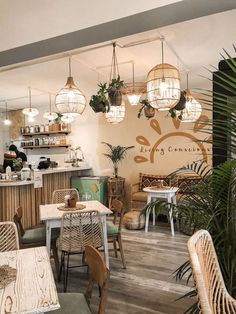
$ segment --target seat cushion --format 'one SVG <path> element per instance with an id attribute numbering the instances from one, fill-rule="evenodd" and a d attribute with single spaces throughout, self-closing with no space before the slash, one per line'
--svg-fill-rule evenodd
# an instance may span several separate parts
<path id="1" fill-rule="evenodd" d="M 118 228 L 119 227 L 115 226 L 112 222 L 107 222 L 107 234 L 108 236 L 115 235 L 119 233 Z"/>
<path id="2" fill-rule="evenodd" d="M 138 210 L 132 210 L 128 212 L 124 215 L 124 221 L 123 219 L 124 225 L 127 229 L 140 229 L 144 228 L 145 222 L 145 216 L 140 214 L 142 213 Z"/>
<path id="3" fill-rule="evenodd" d="M 136 201 L 143 202 L 147 203 L 147 193 L 142 191 L 141 192 L 137 192 L 132 194 L 132 201 Z"/>
<path id="4" fill-rule="evenodd" d="M 46 243 L 46 228 L 44 227 L 40 227 L 38 228 L 34 228 L 25 230 L 25 232 L 22 238 L 22 242 L 23 244 L 40 243 Z M 53 228 L 51 234 L 51 240 L 54 241 L 57 239 L 60 233 L 60 228 Z"/>
<path id="5" fill-rule="evenodd" d="M 61 307 L 61 308 L 55 311 L 53 311 L 53 313 L 70 314 L 77 314 L 75 313 L 84 314 L 91 314 L 91 312 L 89 308 L 84 295 L 80 293 L 59 293 L 58 295 L 59 299 L 59 303 Z"/>

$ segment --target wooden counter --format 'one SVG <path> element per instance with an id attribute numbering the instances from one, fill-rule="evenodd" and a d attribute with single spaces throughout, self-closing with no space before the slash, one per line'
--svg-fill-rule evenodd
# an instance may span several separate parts
<path id="1" fill-rule="evenodd" d="M 51 199 L 53 191 L 57 189 L 63 189 L 70 188 L 70 179 L 72 175 L 75 176 L 89 175 L 90 167 L 70 167 L 66 168 L 58 168 L 47 170 L 40 171 L 43 176 L 43 188 L 34 188 L 34 181 L 3 182 L 0 182 L 0 221 L 5 221 L 9 220 L 12 221 L 17 207 L 22 205 L 23 213 L 23 224 L 25 228 L 32 226 L 39 223 L 39 205 L 51 203 Z"/>

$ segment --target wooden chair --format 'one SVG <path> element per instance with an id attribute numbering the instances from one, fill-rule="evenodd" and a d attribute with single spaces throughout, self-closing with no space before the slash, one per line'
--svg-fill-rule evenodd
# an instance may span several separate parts
<path id="1" fill-rule="evenodd" d="M 193 275 L 195 282 L 196 290 L 198 295 L 199 303 L 200 313 L 207 314 L 236 314 L 236 301 L 229 294 L 226 289 L 220 268 L 214 246 L 210 234 L 205 230 L 200 230 L 191 237 L 188 242 L 188 248 L 192 270 Z"/>
<path id="2" fill-rule="evenodd" d="M 0 251 L 2 252 L 7 251 L 18 250 L 19 248 L 19 240 L 17 231 L 16 227 L 14 223 L 9 221 L 5 221 L 7 222 L 0 222 Z"/>
<path id="3" fill-rule="evenodd" d="M 13 219 L 15 223 L 18 233 L 19 240 L 19 244 L 21 249 L 26 248 L 42 246 L 46 246 L 46 231 L 45 226 L 41 226 L 24 230 L 22 223 L 22 217 L 23 213 L 21 207 L 18 207 L 14 216 Z M 56 244 L 57 239 L 59 236 L 60 229 L 52 229 L 51 242 L 52 251 L 54 260 L 55 262 L 55 266 L 57 274 L 58 274 L 59 270 L 59 263 L 58 252 Z"/>
<path id="4" fill-rule="evenodd" d="M 70 195 L 72 193 L 77 195 L 78 201 L 79 199 L 79 194 L 77 189 L 73 188 L 69 189 L 64 189 L 56 190 L 53 192 L 52 199 L 52 204 L 64 203 L 65 201 L 65 197 L 66 195 Z"/>
<path id="5" fill-rule="evenodd" d="M 59 281 L 63 270 L 64 284 L 64 293 L 67 289 L 68 273 L 69 268 L 77 266 L 69 266 L 70 255 L 77 254 L 84 254 L 86 245 L 91 245 L 97 248 L 102 247 L 104 242 L 101 222 L 100 215 L 98 211 L 85 211 L 81 212 L 76 212 L 64 213 L 62 217 L 60 237 L 59 236 L 58 247 L 61 252 L 61 262 L 59 276 Z M 85 266 L 85 264 L 83 263 L 76 267 Z M 65 258 L 67 258 L 66 265 L 65 264 Z M 84 262 L 84 259 L 81 261 Z"/>
<path id="6" fill-rule="evenodd" d="M 77 314 L 75 313 L 91 314 L 91 311 L 88 305 L 90 299 L 91 299 L 94 283 L 97 283 L 100 291 L 100 301 L 99 305 L 98 314 L 105 314 L 105 308 L 107 300 L 107 295 L 109 276 L 109 271 L 106 267 L 105 263 L 101 255 L 94 247 L 89 245 L 85 247 L 85 254 L 86 258 L 89 268 L 89 284 L 87 289 L 85 295 L 78 293 L 58 293 L 59 301 L 61 308 L 54 313 L 61 314 L 66 314 L 70 313 Z"/>
<path id="7" fill-rule="evenodd" d="M 123 204 L 120 200 L 114 199 L 112 200 L 111 209 L 113 210 L 114 214 L 113 222 L 107 222 L 107 231 L 108 241 L 109 243 L 113 243 L 113 247 L 115 252 L 115 256 L 118 257 L 117 252 L 118 251 L 120 251 L 120 253 L 123 265 L 123 268 L 126 268 L 126 264 L 125 261 L 123 248 L 121 235 L 122 223 L 123 225 L 124 208 Z M 117 242 L 118 244 L 118 249 L 117 246 Z"/>

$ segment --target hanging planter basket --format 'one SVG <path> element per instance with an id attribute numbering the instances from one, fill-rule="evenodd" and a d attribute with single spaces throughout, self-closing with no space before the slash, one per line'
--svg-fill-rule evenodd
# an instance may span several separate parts
<path id="1" fill-rule="evenodd" d="M 155 114 L 155 108 L 151 107 L 145 107 L 144 110 L 144 114 L 147 119 L 153 118 Z"/>
<path id="2" fill-rule="evenodd" d="M 114 89 L 115 90 L 111 90 L 108 94 L 109 101 L 111 106 L 120 106 L 122 102 L 122 92 L 120 90 Z"/>

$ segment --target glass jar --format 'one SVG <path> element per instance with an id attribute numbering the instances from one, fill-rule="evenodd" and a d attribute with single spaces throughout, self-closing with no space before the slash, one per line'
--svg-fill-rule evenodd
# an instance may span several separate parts
<path id="1" fill-rule="evenodd" d="M 40 132 L 43 133 L 45 132 L 45 128 L 43 124 L 41 125 L 40 126 Z"/>
<path id="2" fill-rule="evenodd" d="M 36 133 L 40 132 L 40 128 L 39 125 L 35 125 L 35 131 Z"/>
<path id="3" fill-rule="evenodd" d="M 35 130 L 34 126 L 30 126 L 30 130 L 29 133 L 34 133 L 35 131 Z"/>
<path id="4" fill-rule="evenodd" d="M 30 133 L 30 128 L 31 127 L 27 126 L 25 128 L 25 133 Z"/>
<path id="5" fill-rule="evenodd" d="M 49 132 L 49 124 L 46 124 L 45 127 L 45 132 Z"/>

